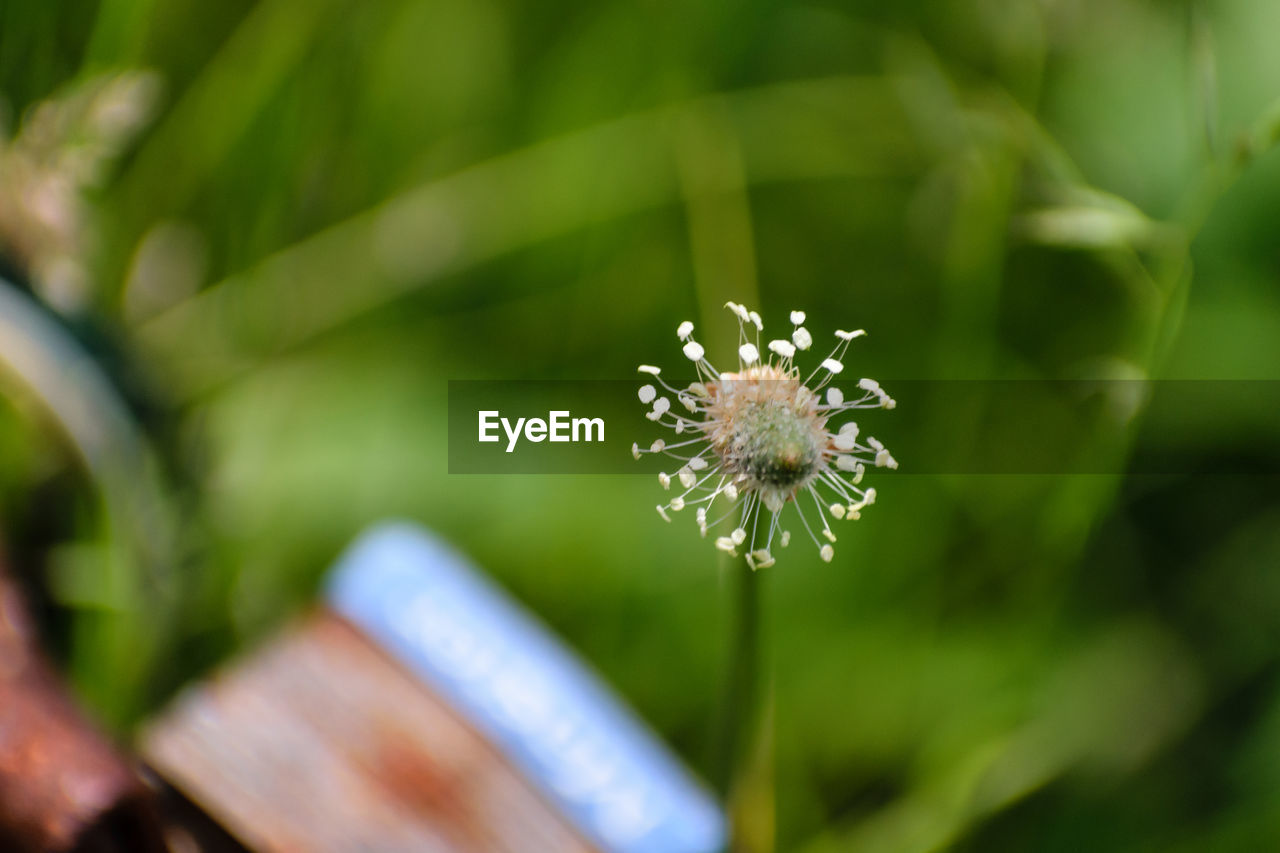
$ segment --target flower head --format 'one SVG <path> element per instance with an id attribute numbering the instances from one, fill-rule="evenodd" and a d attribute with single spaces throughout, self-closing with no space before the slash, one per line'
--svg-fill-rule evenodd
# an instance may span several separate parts
<path id="1" fill-rule="evenodd" d="M 828 520 L 858 520 L 862 509 L 875 502 L 876 489 L 860 487 L 867 466 L 897 468 L 897 463 L 882 443 L 869 435 L 861 440 L 856 422 L 833 423 L 851 410 L 873 408 L 893 409 L 897 403 L 872 379 L 861 379 L 857 386 L 860 393 L 847 399 L 841 389 L 828 383 L 845 369 L 842 360 L 851 341 L 866 333 L 836 331 L 838 341 L 830 355 L 804 380 L 794 362 L 796 352 L 811 348 L 814 339 L 803 326 L 805 312 L 790 312 L 794 327 L 789 340 L 778 339 L 761 346 L 761 315 L 731 301 L 725 306 L 737 316 L 739 328 L 738 371 L 720 373 L 705 357 L 705 349 L 693 339 L 693 324 L 686 321 L 676 330 L 685 356 L 695 364 L 698 379 L 684 387 L 674 387 L 661 378 L 659 367 L 640 366 L 667 394 L 648 383 L 639 389 L 639 399 L 651 408 L 645 417 L 673 430 L 680 437 L 671 443 L 658 439 L 646 451 L 633 444 L 632 453 L 637 459 L 646 453 L 664 455 L 680 463 L 675 472 L 658 475 L 664 490 L 679 482 L 677 494 L 656 510 L 668 522 L 671 514 L 691 507 L 702 536 L 732 517 L 737 522 L 730 532 L 715 539 L 715 547 L 736 556 L 742 548 L 752 569 L 772 566 L 774 541 L 786 548 L 791 536 L 782 519 L 790 504 L 825 562 L 833 558 L 836 536 Z"/>

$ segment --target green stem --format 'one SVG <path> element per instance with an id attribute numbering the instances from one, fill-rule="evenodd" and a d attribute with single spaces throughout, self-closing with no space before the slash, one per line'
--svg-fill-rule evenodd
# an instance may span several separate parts
<path id="1" fill-rule="evenodd" d="M 775 827 L 774 778 L 774 705 L 772 672 L 763 637 L 761 605 L 762 589 L 767 573 L 753 571 L 741 560 L 734 560 L 727 567 L 733 596 L 732 633 L 722 712 L 718 782 L 726 803 L 731 829 L 730 850 L 734 853 L 771 853 L 774 849 Z"/>

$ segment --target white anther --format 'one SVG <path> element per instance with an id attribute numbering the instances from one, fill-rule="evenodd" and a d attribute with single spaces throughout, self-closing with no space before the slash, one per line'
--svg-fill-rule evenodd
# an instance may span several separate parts
<path id="1" fill-rule="evenodd" d="M 784 358 L 789 358 L 794 356 L 796 349 L 794 345 L 790 342 L 782 339 L 778 339 L 769 342 L 768 347 L 771 351 Z"/>

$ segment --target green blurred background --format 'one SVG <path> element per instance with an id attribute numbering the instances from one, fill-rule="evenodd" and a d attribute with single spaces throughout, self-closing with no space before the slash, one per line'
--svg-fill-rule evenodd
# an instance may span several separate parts
<path id="1" fill-rule="evenodd" d="M 629 378 L 638 362 L 677 365 L 676 323 L 694 319 L 714 361 L 725 361 L 734 338 L 724 300 L 747 301 L 776 329 L 793 307 L 808 309 L 815 336 L 865 326 L 848 373 L 891 379 L 1006 378 L 1280 379 L 1280 155 L 1268 154 L 1280 128 L 1280 6 L 1267 0 L 943 0 L 909 3 L 297 0 L 8 0 L 0 6 L 0 254 L 6 276 L 79 340 L 129 407 L 112 421 L 90 414 L 81 438 L 42 404 L 70 374 L 1 374 L 0 521 L 9 562 L 37 589 L 50 643 L 88 705 L 124 733 L 188 680 L 263 638 L 308 604 L 334 555 L 367 524 L 391 515 L 419 520 L 458 544 L 575 645 L 701 773 L 709 776 L 728 623 L 723 577 L 689 518 L 669 528 L 652 512 L 657 484 L 643 476 L 449 476 L 446 464 L 448 378 Z M 881 500 L 842 536 L 833 564 L 793 546 L 770 572 L 766 613 L 776 666 L 778 835 L 782 851 L 1253 851 L 1280 846 L 1280 500 L 1275 477 L 1221 474 L 1280 462 L 1277 413 L 1247 404 L 1158 417 L 1131 400 L 1106 410 L 1126 435 L 1093 448 L 1118 471 L 1146 445 L 1179 460 L 1179 472 L 1158 476 L 923 476 L 901 471 L 873 478 Z M 979 393 L 967 409 L 906 397 L 879 431 L 892 448 L 893 419 L 975 439 L 1017 414 L 989 409 Z M 632 428 L 642 444 L 654 435 L 638 411 Z"/>

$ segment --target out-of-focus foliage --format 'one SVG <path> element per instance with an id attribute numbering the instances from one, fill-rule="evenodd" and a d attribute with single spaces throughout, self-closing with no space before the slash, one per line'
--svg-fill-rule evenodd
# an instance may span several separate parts
<path id="1" fill-rule="evenodd" d="M 446 379 L 630 377 L 638 361 L 675 360 L 675 324 L 695 318 L 719 358 L 731 343 L 726 298 L 757 304 L 768 319 L 805 307 L 817 335 L 843 325 L 872 331 L 847 362 L 852 374 L 896 378 L 1082 378 L 1280 379 L 1280 276 L 1276 253 L 1280 6 L 1266 1 L 1076 0 L 886 3 L 261 0 L 9 1 L 0 6 L 0 92 L 8 98 L 0 160 L 0 239 L 8 273 L 48 301 L 130 400 L 148 471 L 168 503 L 117 506 L 29 386 L 7 381 L 0 403 L 0 502 L 7 548 L 45 588 L 52 639 L 94 707 L 122 726 L 310 601 L 327 564 L 364 525 L 390 515 L 414 517 L 454 540 L 574 643 L 690 761 L 708 773 L 725 632 L 722 581 L 690 523 L 668 529 L 655 514 L 648 477 L 452 477 L 446 472 Z M 912 476 L 908 457 L 828 565 L 794 547 L 769 578 L 768 622 L 777 666 L 779 847 L 783 850 L 1270 850 L 1280 837 L 1280 503 L 1273 478 L 1218 475 L 1223 465 L 1275 464 L 1280 444 L 1275 414 L 1240 405 L 1181 418 L 1134 418 L 1135 440 L 1180 460 L 1168 476 Z M 18 142 L 48 101 L 78 103 L 138 70 L 160 85 L 155 117 L 113 166 L 84 185 L 83 295 L 60 304 L 20 243 L 41 211 L 12 196 Z M 901 398 L 894 416 L 982 439 L 985 422 L 1017 415 Z M 129 514 L 163 541 L 141 557 L 111 520 Z M 1122 471 L 1130 447 L 1098 446 Z"/>

